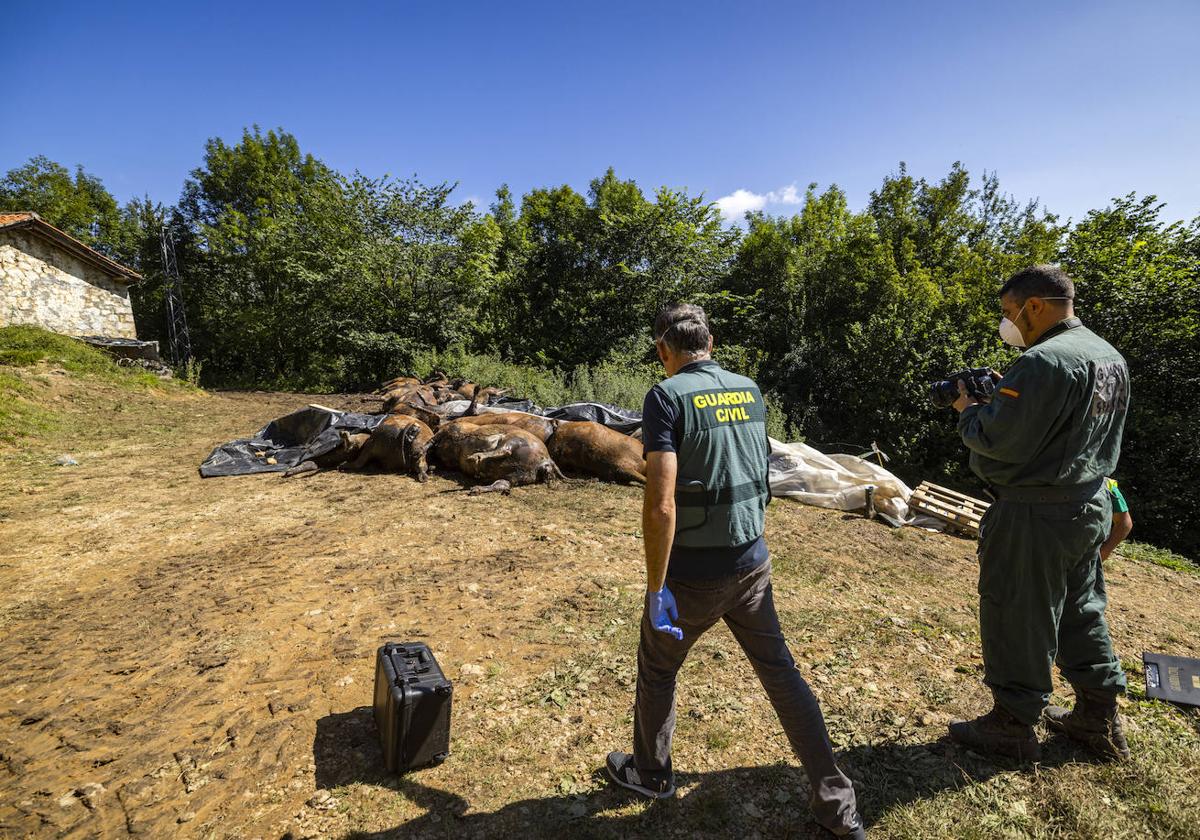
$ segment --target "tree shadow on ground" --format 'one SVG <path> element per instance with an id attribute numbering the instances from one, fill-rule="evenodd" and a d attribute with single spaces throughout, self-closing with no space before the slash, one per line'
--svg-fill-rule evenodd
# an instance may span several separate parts
<path id="1" fill-rule="evenodd" d="M 596 789 L 586 794 L 555 795 L 512 802 L 490 812 L 473 812 L 467 798 L 421 783 L 419 771 L 398 777 L 386 772 L 369 706 L 318 719 L 314 748 L 317 788 L 330 789 L 352 784 L 372 785 L 392 790 L 426 812 L 420 816 L 381 831 L 349 833 L 350 840 L 385 840 L 418 836 L 484 838 L 516 835 L 535 838 L 616 838 L 673 835 L 724 837 L 757 834 L 764 837 L 829 838 L 811 818 L 807 800 L 809 789 L 801 768 L 788 764 L 736 768 L 702 773 L 676 772 L 679 795 L 631 812 L 625 807 L 641 798 L 609 783 L 602 767 L 593 773 Z M 1023 770 L 1017 762 L 993 761 L 964 750 L 943 738 L 929 743 L 855 746 L 838 754 L 839 763 L 855 782 L 860 810 L 869 827 L 895 807 L 984 781 L 1000 773 Z M 1042 768 L 1093 760 L 1063 737 L 1045 741 Z"/>

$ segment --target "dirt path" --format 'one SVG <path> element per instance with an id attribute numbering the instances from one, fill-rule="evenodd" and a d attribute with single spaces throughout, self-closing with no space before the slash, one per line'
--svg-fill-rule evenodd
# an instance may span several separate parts
<path id="1" fill-rule="evenodd" d="M 640 586 L 639 490 L 610 486 L 523 489 L 508 497 L 467 498 L 453 481 L 330 473 L 290 481 L 271 476 L 200 480 L 195 468 L 211 447 L 310 401 L 337 405 L 337 398 L 259 393 L 177 396 L 165 401 L 102 393 L 79 407 L 75 431 L 0 456 L 0 830 L 10 836 L 344 836 L 347 832 L 484 836 L 508 833 L 604 835 L 741 832 L 809 836 L 803 787 L 764 698 L 727 632 L 714 633 L 699 644 L 681 681 L 678 765 L 687 771 L 676 817 L 633 804 L 593 776 L 608 749 L 627 748 Z M 938 742 L 948 714 L 980 708 L 971 543 L 905 531 L 788 503 L 775 503 L 769 524 L 780 602 L 794 647 L 826 708 L 834 738 L 864 790 L 864 811 L 901 831 L 916 799 L 962 788 L 962 779 L 928 787 L 944 766 L 967 766 L 974 779 L 996 774 Z M 383 640 L 427 640 L 456 684 L 453 756 L 444 766 L 395 781 L 382 771 L 369 708 L 375 649 Z M 1119 561 L 1110 574 L 1113 632 L 1132 669 L 1141 649 L 1200 649 L 1200 577 Z M 1200 810 L 1183 787 L 1152 825 L 1193 824 Z M 1061 772 L 1095 783 L 1067 752 Z M 68 450 L 81 466 L 53 467 L 52 456 Z M 1195 731 L 1182 748 L 1200 753 Z"/>

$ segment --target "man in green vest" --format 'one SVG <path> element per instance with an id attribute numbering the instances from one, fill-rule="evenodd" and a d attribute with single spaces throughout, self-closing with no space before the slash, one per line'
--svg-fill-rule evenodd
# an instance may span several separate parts
<path id="1" fill-rule="evenodd" d="M 1014 274 L 999 291 L 1003 316 L 999 333 L 1006 342 L 1027 349 L 999 380 L 989 405 L 976 403 L 959 382 L 959 432 L 970 453 L 970 466 L 997 498 L 982 519 L 979 552 L 980 629 L 985 681 L 993 693 L 993 709 L 982 717 L 949 725 L 952 738 L 975 749 L 1036 762 L 1041 749 L 1033 727 L 1045 711 L 1046 724 L 1108 757 L 1129 757 L 1116 701 L 1127 681 L 1112 646 L 1105 617 L 1106 597 L 1100 552 L 1112 526 L 1112 507 L 1106 479 L 1115 471 L 1129 399 L 1129 373 L 1122 355 L 1073 316 L 1074 284 L 1060 268 L 1041 264 Z M 1075 710 L 1047 706 L 1052 688 L 1053 662 L 1075 691 Z"/>
<path id="2" fill-rule="evenodd" d="M 671 761 L 676 676 L 693 644 L 720 619 L 725 622 L 751 662 L 811 783 L 811 805 L 818 822 L 837 837 L 865 838 L 852 784 L 837 766 L 819 704 L 799 672 L 782 633 L 772 597 L 770 562 L 763 534 L 766 507 L 769 501 L 768 452 L 763 396 L 753 380 L 725 371 L 711 357 L 712 339 L 703 309 L 684 304 L 668 307 L 657 318 L 654 329 L 657 350 L 669 377 L 646 394 L 643 415 L 643 438 L 647 461 L 647 481 L 642 512 L 647 575 L 647 590 L 640 633 L 634 727 L 634 753 L 609 753 L 606 770 L 616 783 L 650 798 L 670 797 L 675 791 Z"/>

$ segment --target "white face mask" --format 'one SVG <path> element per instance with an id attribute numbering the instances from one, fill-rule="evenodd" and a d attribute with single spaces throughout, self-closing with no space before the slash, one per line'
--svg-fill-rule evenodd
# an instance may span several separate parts
<path id="1" fill-rule="evenodd" d="M 1002 340 L 1007 344 L 1023 349 L 1026 345 L 1024 338 L 1020 330 L 1014 322 L 1007 317 L 1003 317 L 999 325 L 999 334 Z M 1024 304 L 1016 316 L 1019 318 L 1024 309 Z"/>
<path id="2" fill-rule="evenodd" d="M 1026 347 L 1026 342 L 1020 330 L 1014 322 L 1006 317 L 1003 317 L 999 326 L 999 335 L 1004 342 L 1010 345 L 1020 348 Z M 1063 297 L 1045 297 L 1040 300 L 1068 300 L 1071 298 Z M 1028 299 L 1018 312 L 1015 318 L 1019 319 L 1025 307 L 1028 303 Z"/>

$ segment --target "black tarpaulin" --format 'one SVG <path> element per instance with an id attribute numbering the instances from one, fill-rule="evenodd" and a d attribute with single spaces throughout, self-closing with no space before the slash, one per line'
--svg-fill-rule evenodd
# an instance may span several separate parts
<path id="1" fill-rule="evenodd" d="M 489 407 L 526 412 L 560 420 L 597 422 L 626 434 L 631 434 L 641 427 L 641 413 L 609 404 L 590 402 L 573 403 L 558 407 L 541 408 L 530 401 L 510 398 L 502 398 L 491 403 Z"/>
<path id="2" fill-rule="evenodd" d="M 284 471 L 306 460 L 329 452 L 339 444 L 339 432 L 365 432 L 374 429 L 387 415 L 344 412 L 310 404 L 304 408 L 270 422 L 251 438 L 234 440 L 216 448 L 200 466 L 200 476 L 205 477 L 230 476 Z"/>

